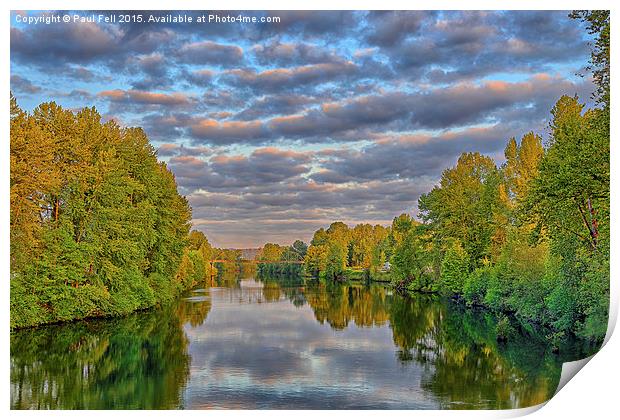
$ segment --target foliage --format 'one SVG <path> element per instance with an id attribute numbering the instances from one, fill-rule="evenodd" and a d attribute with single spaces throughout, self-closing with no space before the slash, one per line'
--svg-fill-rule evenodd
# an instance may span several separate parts
<path id="1" fill-rule="evenodd" d="M 360 224 L 351 229 L 344 222 L 334 222 L 326 230 L 322 228 L 316 231 L 304 257 L 306 270 L 314 275 L 322 275 L 330 278 L 339 277 L 347 266 L 365 270 L 375 269 L 385 262 L 385 255 L 378 251 L 378 247 L 387 239 L 390 230 L 380 225 Z"/>
<path id="2" fill-rule="evenodd" d="M 97 316 L 124 314 L 154 305 L 175 295 L 190 284 L 191 259 L 186 250 L 189 229 L 190 209 L 186 199 L 178 194 L 174 177 L 164 163 L 158 162 L 155 152 L 143 131 L 137 128 L 121 128 L 113 121 L 103 123 L 94 108 L 86 108 L 76 112 L 65 110 L 53 102 L 41 104 L 30 115 L 20 110 L 11 96 L 11 196 L 11 328 Z"/>
<path id="3" fill-rule="evenodd" d="M 11 385 L 17 392 L 11 392 L 11 408 L 18 409 L 172 409 L 180 407 L 182 390 L 188 380 L 190 359 L 188 352 L 188 341 L 181 325 L 190 314 L 175 313 L 174 307 L 166 306 L 162 310 L 131 315 L 111 320 L 99 320 L 15 331 L 11 335 Z M 202 320 L 206 316 L 203 309 Z"/>
<path id="4" fill-rule="evenodd" d="M 596 39 L 591 54 L 591 61 L 588 69 L 593 70 L 593 74 L 594 80 L 597 86 L 597 91 L 594 96 L 604 109 L 608 109 L 610 104 L 610 10 L 582 10 L 580 11 L 573 11 L 570 15 L 571 18 L 578 19 L 586 22 L 589 34 L 596 35 Z"/>
<path id="5" fill-rule="evenodd" d="M 407 289 L 411 291 L 436 291 L 436 286 L 430 273 L 432 271 L 431 262 L 431 254 L 428 249 L 428 241 L 425 235 L 424 227 L 411 223 L 407 232 L 401 232 L 402 239 L 399 240 L 394 250 L 392 258 L 392 272 L 393 278 L 398 282 L 404 280 Z M 397 231 L 396 225 L 391 232 Z"/>
<path id="6" fill-rule="evenodd" d="M 347 250 L 343 243 L 336 241 L 328 244 L 327 249 L 324 276 L 328 279 L 338 279 L 342 274 L 346 266 L 347 256 Z"/>
<path id="7" fill-rule="evenodd" d="M 304 261 L 307 271 L 317 276 L 320 272 L 324 272 L 326 268 L 327 254 L 327 245 L 322 244 L 320 245 L 312 245 L 309 247 L 306 255 Z"/>
<path id="8" fill-rule="evenodd" d="M 505 315 L 502 315 L 499 319 L 496 326 L 496 336 L 498 341 L 506 341 L 514 335 L 516 330 L 511 326 L 509 318 Z"/>
<path id="9" fill-rule="evenodd" d="M 441 269 L 440 286 L 442 290 L 455 295 L 461 295 L 463 292 L 463 285 L 468 274 L 468 256 L 465 250 L 461 247 L 459 243 L 454 243 L 447 251 L 442 262 Z"/>
<path id="10" fill-rule="evenodd" d="M 293 251 L 297 253 L 302 260 L 305 256 L 308 250 L 308 245 L 302 241 L 300 240 L 296 240 L 291 247 Z"/>
<path id="11" fill-rule="evenodd" d="M 498 232 L 505 227 L 495 216 L 505 212 L 506 205 L 500 194 L 500 174 L 491 158 L 475 153 L 463 153 L 459 158 L 456 166 L 445 170 L 442 175 L 440 185 L 435 187 L 432 191 L 420 197 L 418 206 L 422 220 L 431 227 L 441 247 L 448 247 L 452 240 L 458 241 L 469 258 L 469 266 L 473 269 L 492 256 L 494 243 L 493 238 L 503 236 Z"/>

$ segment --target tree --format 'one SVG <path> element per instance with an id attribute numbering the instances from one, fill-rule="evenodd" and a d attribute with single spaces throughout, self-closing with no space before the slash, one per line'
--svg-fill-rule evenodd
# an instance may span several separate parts
<path id="1" fill-rule="evenodd" d="M 207 237 L 206 236 L 203 232 L 195 230 L 192 230 L 190 233 L 188 238 L 189 242 L 189 249 L 194 250 L 198 250 L 204 243 L 208 243 Z"/>
<path id="2" fill-rule="evenodd" d="M 589 34 L 597 36 L 591 54 L 590 66 L 588 69 L 593 70 L 593 76 L 598 88 L 594 96 L 598 103 L 602 105 L 604 109 L 608 109 L 610 105 L 610 10 L 595 10 L 593 11 L 583 10 L 581 11 L 574 11 L 569 15 L 571 18 L 581 20 L 587 24 Z"/>
<path id="3" fill-rule="evenodd" d="M 433 234 L 441 247 L 445 247 L 452 239 L 462 244 L 465 252 L 470 258 L 470 267 L 474 267 L 493 255 L 494 238 L 502 238 L 503 234 L 497 231 L 503 229 L 502 222 L 495 216 L 506 212 L 506 204 L 500 198 L 501 177 L 492 159 L 477 153 L 463 153 L 459 158 L 456 166 L 443 172 L 440 183 L 430 193 L 422 195 L 419 200 L 420 217 L 431 227 Z"/>
<path id="4" fill-rule="evenodd" d="M 333 222 L 329 227 L 325 232 L 326 232 L 329 242 L 337 242 L 344 247 L 347 248 L 351 237 L 351 231 L 345 223 L 341 222 Z"/>
<path id="5" fill-rule="evenodd" d="M 34 120 L 20 109 L 15 98 L 11 95 L 10 105 L 11 109 L 10 130 L 10 241 L 11 266 L 15 269 L 21 269 L 40 246 L 44 219 L 49 212 L 49 201 L 46 192 L 57 189 L 59 184 L 59 176 L 54 164 L 54 152 L 55 144 L 52 137 L 38 126 Z"/>
<path id="6" fill-rule="evenodd" d="M 511 198 L 516 201 L 521 200 L 526 196 L 528 191 L 530 182 L 538 176 L 539 169 L 539 165 L 544 153 L 542 142 L 542 138 L 532 132 L 528 132 L 522 139 L 518 146 L 514 138 L 510 139 L 505 151 L 506 162 L 503 167 L 507 188 Z"/>
<path id="7" fill-rule="evenodd" d="M 596 249 L 600 240 L 601 229 L 607 232 L 609 228 L 605 222 L 609 216 L 609 148 L 608 137 L 595 125 L 597 110 L 592 110 L 582 114 L 584 105 L 580 104 L 577 97 L 562 96 L 552 110 L 553 119 L 550 125 L 552 133 L 547 152 L 540 163 L 540 175 L 533 183 L 527 209 L 530 215 L 535 215 L 540 229 L 544 224 L 552 235 L 566 234 L 575 238 L 592 248 Z"/>
<path id="8" fill-rule="evenodd" d="M 402 282 L 402 286 L 406 286 L 409 290 L 428 291 L 436 289 L 429 274 L 432 263 L 431 261 L 432 255 L 429 251 L 429 243 L 428 239 L 425 235 L 424 227 L 421 226 L 412 228 L 405 234 L 403 239 L 394 251 L 392 259 L 392 272 L 397 282 Z"/>
<path id="9" fill-rule="evenodd" d="M 369 268 L 370 266 L 372 255 L 372 251 L 375 244 L 375 240 L 373 236 L 373 227 L 369 224 L 357 224 L 351 231 L 351 236 L 349 246 L 348 266 Z"/>
<path id="10" fill-rule="evenodd" d="M 609 130 L 600 108 L 583 112 L 584 105 L 579 102 L 577 97 L 562 96 L 552 110 L 551 135 L 546 152 L 541 162 L 539 176 L 533 181 L 524 211 L 530 222 L 535 223 L 538 242 L 549 239 L 552 255 L 560 257 L 560 268 L 555 277 L 555 286 L 546 300 L 555 328 L 559 330 L 572 329 L 589 338 L 599 338 L 605 335 L 609 300 L 610 176 L 609 165 Z"/>
<path id="11" fill-rule="evenodd" d="M 324 228 L 320 228 L 315 232 L 311 241 L 311 245 L 313 246 L 317 246 L 326 244 L 328 240 L 328 235 Z"/>
<path id="12" fill-rule="evenodd" d="M 347 256 L 347 249 L 342 243 L 335 241 L 328 244 L 326 255 L 326 260 L 324 272 L 326 278 L 329 279 L 336 280 L 343 272 L 346 266 Z"/>
<path id="13" fill-rule="evenodd" d="M 327 245 L 311 245 L 308 249 L 307 253 L 304 259 L 307 270 L 315 275 L 325 271 L 326 267 L 327 259 Z"/>
<path id="14" fill-rule="evenodd" d="M 460 244 L 454 243 L 447 251 L 442 262 L 441 271 L 441 286 L 443 290 L 453 294 L 460 295 L 463 293 L 463 286 L 468 274 L 468 258 L 467 254 Z"/>
<path id="15" fill-rule="evenodd" d="M 308 245 L 302 241 L 301 240 L 297 240 L 293 243 L 292 247 L 295 252 L 303 259 L 305 256 L 308 250 Z"/>
<path id="16" fill-rule="evenodd" d="M 258 257 L 258 261 L 280 261 L 282 254 L 284 250 L 280 245 L 272 243 L 266 243 Z"/>

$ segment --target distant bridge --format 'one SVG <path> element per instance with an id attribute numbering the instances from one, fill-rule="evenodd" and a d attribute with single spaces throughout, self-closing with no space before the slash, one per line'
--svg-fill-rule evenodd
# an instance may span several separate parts
<path id="1" fill-rule="evenodd" d="M 237 260 L 230 260 L 216 259 L 209 262 L 212 267 L 214 263 L 247 263 L 278 264 L 304 264 L 304 261 L 294 260 L 243 260 L 245 259 Z"/>

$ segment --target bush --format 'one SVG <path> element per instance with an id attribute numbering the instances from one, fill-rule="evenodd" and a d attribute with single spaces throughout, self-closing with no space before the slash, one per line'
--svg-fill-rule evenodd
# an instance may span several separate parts
<path id="1" fill-rule="evenodd" d="M 586 339 L 594 341 L 599 340 L 605 336 L 608 324 L 610 294 L 609 289 L 610 281 L 609 260 L 606 255 L 601 258 L 591 258 L 588 264 L 582 280 L 579 284 L 577 294 L 578 309 L 584 318 L 577 329 L 577 335 Z"/>
<path id="2" fill-rule="evenodd" d="M 565 281 L 561 281 L 545 299 L 545 303 L 548 309 L 551 323 L 551 326 L 558 331 L 570 331 L 573 327 L 575 323 L 577 313 L 576 310 L 576 300 L 572 289 L 567 285 Z"/>
<path id="3" fill-rule="evenodd" d="M 467 305 L 483 305 L 490 279 L 494 275 L 492 267 L 486 266 L 485 267 L 477 268 L 467 276 L 463 288 L 463 295 Z"/>
<path id="4" fill-rule="evenodd" d="M 515 329 L 513 328 L 509 319 L 506 315 L 501 315 L 496 325 L 496 335 L 497 341 L 505 342 L 509 340 L 515 333 Z"/>

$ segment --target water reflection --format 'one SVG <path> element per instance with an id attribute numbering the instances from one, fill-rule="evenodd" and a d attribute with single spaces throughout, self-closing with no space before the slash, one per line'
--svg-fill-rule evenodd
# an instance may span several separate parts
<path id="1" fill-rule="evenodd" d="M 188 380 L 189 366 L 188 342 L 180 323 L 184 315 L 169 308 L 163 311 L 136 314 L 120 319 L 101 321 L 79 322 L 74 324 L 53 326 L 21 331 L 11 335 L 11 409 L 33 408 L 38 409 L 99 409 L 118 408 L 167 409 L 181 407 L 181 392 Z"/>
<path id="2" fill-rule="evenodd" d="M 328 285 L 296 278 L 241 279 L 239 271 L 220 271 L 217 277 L 182 298 L 173 306 L 116 320 L 86 322 L 17 332 L 11 335 L 11 408 L 501 408 L 525 407 L 550 399 L 558 383 L 562 360 L 533 337 L 519 336 L 501 346 L 495 339 L 495 319 L 487 314 L 463 310 L 441 300 L 425 296 L 404 299 L 379 285 Z M 569 360 L 581 356 L 565 350 L 562 357 Z"/>

